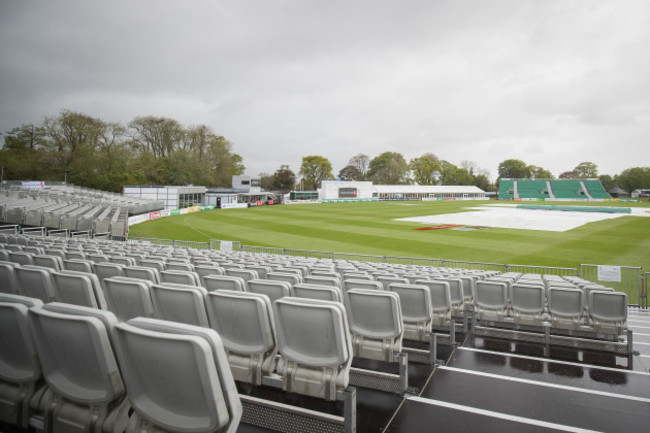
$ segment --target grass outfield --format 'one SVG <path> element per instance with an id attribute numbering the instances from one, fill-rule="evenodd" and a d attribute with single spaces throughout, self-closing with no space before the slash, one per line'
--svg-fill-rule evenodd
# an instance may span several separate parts
<path id="1" fill-rule="evenodd" d="M 130 236 L 207 242 L 211 239 L 233 240 L 248 245 L 393 256 L 422 257 L 456 260 L 575 268 L 580 264 L 600 264 L 643 267 L 646 272 L 650 272 L 650 218 L 626 216 L 587 224 L 567 232 L 555 232 L 493 228 L 484 230 L 460 231 L 447 229 L 423 231 L 411 230 L 423 226 L 416 223 L 392 221 L 397 218 L 459 212 L 463 212 L 465 207 L 484 205 L 488 202 L 388 202 L 344 203 L 267 206 L 257 208 L 217 210 L 169 217 L 130 227 Z M 649 203 L 562 203 L 557 204 L 639 207 L 650 207 Z"/>

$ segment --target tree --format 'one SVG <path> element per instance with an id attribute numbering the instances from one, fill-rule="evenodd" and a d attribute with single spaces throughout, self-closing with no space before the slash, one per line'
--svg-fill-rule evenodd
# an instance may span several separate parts
<path id="1" fill-rule="evenodd" d="M 550 171 L 538 166 L 530 165 L 528 168 L 532 179 L 554 179 L 554 177 Z"/>
<path id="2" fill-rule="evenodd" d="M 516 159 L 510 159 L 502 161 L 499 165 L 498 170 L 499 178 L 526 179 L 531 178 L 530 170 L 529 166 L 523 161 Z"/>
<path id="3" fill-rule="evenodd" d="M 441 168 L 437 156 L 431 153 L 426 153 L 420 157 L 412 159 L 409 163 L 409 169 L 412 171 L 415 182 L 421 185 L 435 185 L 438 181 L 438 176 L 440 176 Z"/>
<path id="4" fill-rule="evenodd" d="M 557 177 L 560 179 L 573 179 L 577 177 L 577 173 L 574 171 L 567 171 L 562 173 Z"/>
<path id="5" fill-rule="evenodd" d="M 293 189 L 296 183 L 296 176 L 294 172 L 290 169 L 288 165 L 281 165 L 281 167 L 274 173 L 272 177 L 273 181 L 272 185 L 274 190 L 289 191 Z"/>
<path id="6" fill-rule="evenodd" d="M 348 165 L 353 167 L 356 169 L 357 173 L 355 180 L 365 180 L 367 173 L 370 159 L 368 155 L 367 155 L 361 153 L 354 156 L 349 160 Z"/>
<path id="7" fill-rule="evenodd" d="M 258 175 L 260 178 L 260 185 L 262 190 L 266 191 L 270 191 L 274 188 L 273 185 L 273 175 L 270 174 L 266 172 L 262 172 Z"/>
<path id="8" fill-rule="evenodd" d="M 616 186 L 616 183 L 612 177 L 613 176 L 607 175 L 600 175 L 598 178 L 601 183 L 606 191 L 610 191 L 612 189 Z"/>
<path id="9" fill-rule="evenodd" d="M 624 170 L 618 177 L 617 180 L 620 187 L 630 193 L 637 189 L 650 189 L 650 167 L 635 167 Z"/>
<path id="10" fill-rule="evenodd" d="M 143 152 L 150 152 L 156 157 L 169 157 L 177 149 L 181 147 L 186 134 L 180 123 L 176 120 L 162 117 L 147 116 L 145 117 L 137 117 L 129 123 L 132 138 Z"/>
<path id="11" fill-rule="evenodd" d="M 358 181 L 363 180 L 363 175 L 359 172 L 358 168 L 353 165 L 347 165 L 339 171 L 338 176 L 341 180 L 346 181 Z"/>
<path id="12" fill-rule="evenodd" d="M 385 152 L 371 160 L 369 164 L 368 177 L 378 184 L 384 184 L 388 185 L 403 184 L 410 183 L 407 174 L 408 170 L 408 166 L 402 154 L 395 152 Z"/>
<path id="13" fill-rule="evenodd" d="M 442 185 L 470 185 L 474 183 L 474 178 L 467 169 L 460 168 L 449 162 L 444 160 L 440 161 L 441 173 L 441 178 L 440 180 Z"/>
<path id="14" fill-rule="evenodd" d="M 576 173 L 576 177 L 581 178 L 595 178 L 598 176 L 598 172 L 597 165 L 591 162 L 582 162 L 576 166 L 573 171 Z"/>
<path id="15" fill-rule="evenodd" d="M 333 178 L 331 162 L 328 159 L 322 156 L 314 155 L 302 157 L 302 162 L 299 174 L 306 180 L 305 189 L 316 189 L 320 187 L 322 181 Z"/>

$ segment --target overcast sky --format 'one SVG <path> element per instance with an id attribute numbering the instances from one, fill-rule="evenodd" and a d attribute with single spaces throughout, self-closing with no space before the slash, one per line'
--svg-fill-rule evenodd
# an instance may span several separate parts
<path id="1" fill-rule="evenodd" d="M 513 157 L 551 170 L 555 176 L 586 160 L 597 163 L 600 174 L 616 174 L 629 167 L 650 165 L 650 0 L 528 0 L 316 1 L 305 0 L 161 1 L 55 1 L 1 0 L 0 5 L 0 133 L 25 123 L 37 123 L 66 109 L 125 124 L 137 116 L 153 115 L 174 118 L 186 125 L 206 124 L 232 142 L 234 151 L 243 156 L 247 174 L 272 173 L 283 163 L 298 171 L 302 156 L 317 154 L 331 159 L 335 174 L 358 152 L 374 157 L 384 151 L 399 151 L 408 159 L 430 152 L 459 166 L 463 160 L 473 161 L 495 178 L 499 162 Z"/>

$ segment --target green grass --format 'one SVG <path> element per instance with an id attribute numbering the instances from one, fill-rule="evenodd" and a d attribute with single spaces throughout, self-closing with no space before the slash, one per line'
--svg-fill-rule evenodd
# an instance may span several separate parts
<path id="1" fill-rule="evenodd" d="M 466 207 L 486 204 L 486 202 L 371 202 L 272 206 L 244 209 L 217 210 L 160 219 L 131 227 L 130 236 L 207 242 L 211 239 L 233 240 L 248 245 L 377 255 L 437 258 L 441 259 L 574 268 L 581 264 L 600 264 L 643 267 L 645 271 L 650 271 L 650 218 L 627 216 L 588 224 L 566 232 L 551 232 L 530 230 L 494 229 L 470 231 L 441 230 L 421 231 L 411 230 L 423 226 L 415 223 L 393 221 L 398 218 L 446 213 L 463 212 Z M 562 203 L 562 205 L 636 206 L 650 208 L 648 203 Z"/>

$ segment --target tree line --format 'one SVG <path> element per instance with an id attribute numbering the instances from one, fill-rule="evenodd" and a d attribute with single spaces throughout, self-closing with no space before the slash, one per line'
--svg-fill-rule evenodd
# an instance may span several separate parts
<path id="1" fill-rule="evenodd" d="M 4 179 L 64 180 L 82 186 L 108 191 L 121 192 L 124 185 L 144 185 L 148 184 L 230 186 L 232 175 L 242 174 L 245 168 L 242 157 L 232 151 L 232 144 L 206 125 L 184 126 L 176 120 L 164 117 L 145 116 L 135 118 L 126 125 L 106 121 L 73 111 L 63 110 L 57 116 L 45 118 L 41 125 L 22 125 L 6 132 L 0 156 Z"/>
<path id="2" fill-rule="evenodd" d="M 109 122 L 70 110 L 63 110 L 57 116 L 45 118 L 41 125 L 25 124 L 6 132 L 0 156 L 4 179 L 27 180 L 66 180 L 77 185 L 121 193 L 123 185 L 136 184 L 140 185 L 155 184 L 178 185 L 231 186 L 232 175 L 243 174 L 245 168 L 242 157 L 233 151 L 231 142 L 205 125 L 185 126 L 171 118 L 150 116 L 136 117 L 127 124 Z M 372 158 L 362 153 L 352 156 L 344 167 L 334 176 L 331 162 L 324 156 L 314 155 L 305 156 L 297 174 L 284 164 L 272 174 L 260 173 L 264 190 L 287 191 L 295 189 L 313 190 L 319 187 L 322 181 L 336 178 L 346 181 L 372 181 L 376 184 L 463 185 L 475 185 L 485 191 L 495 191 L 501 178 L 538 179 L 554 179 L 552 173 L 545 168 L 529 164 L 517 159 L 506 159 L 499 164 L 497 182 L 492 184 L 487 170 L 480 168 L 473 161 L 462 161 L 460 166 L 439 158 L 434 153 L 427 153 L 407 161 L 401 153 L 386 151 Z M 628 192 L 641 188 L 650 188 L 650 167 L 636 167 L 627 169 L 619 174 L 599 174 L 597 165 L 592 162 L 582 162 L 575 167 L 558 175 L 560 179 L 598 178 L 607 191 L 617 186 Z"/>

